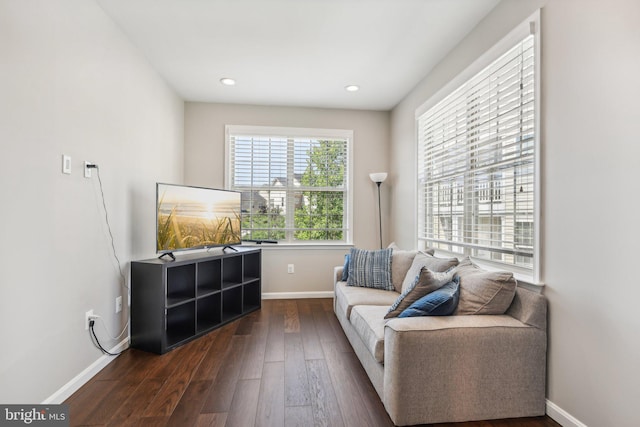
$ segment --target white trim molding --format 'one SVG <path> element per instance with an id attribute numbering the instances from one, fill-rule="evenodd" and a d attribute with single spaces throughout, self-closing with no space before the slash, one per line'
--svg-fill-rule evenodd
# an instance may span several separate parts
<path id="1" fill-rule="evenodd" d="M 42 402 L 42 404 L 61 404 L 77 391 L 116 358 L 116 357 L 104 354 L 98 359 L 57 391 Z M 111 353 L 117 353 L 123 350 L 128 346 L 130 338 L 128 336 L 108 351 Z"/>
<path id="2" fill-rule="evenodd" d="M 277 299 L 295 299 L 318 298 L 334 298 L 334 291 L 316 291 L 314 292 L 271 292 L 262 294 L 262 300 Z"/>
<path id="3" fill-rule="evenodd" d="M 564 427 L 587 427 L 586 425 L 578 420 L 570 414 L 549 400 L 547 398 L 546 403 L 546 412 L 549 417 L 560 424 Z"/>

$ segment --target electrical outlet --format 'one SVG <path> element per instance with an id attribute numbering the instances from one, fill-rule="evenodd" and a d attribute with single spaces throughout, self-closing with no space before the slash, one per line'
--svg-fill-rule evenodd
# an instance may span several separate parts
<path id="1" fill-rule="evenodd" d="M 89 323 L 91 319 L 95 319 L 93 308 L 85 313 L 85 330 L 88 330 L 89 328 Z"/>
<path id="2" fill-rule="evenodd" d="M 116 314 L 121 312 L 122 310 L 122 296 L 118 296 L 115 300 L 115 312 Z"/>
<path id="3" fill-rule="evenodd" d="M 294 264 L 288 264 L 287 270 L 289 274 L 293 274 L 294 272 Z"/>
<path id="4" fill-rule="evenodd" d="M 94 164 L 88 161 L 85 161 L 84 164 L 84 177 L 87 178 L 91 178 L 92 174 L 92 169 L 87 166 L 92 165 Z"/>

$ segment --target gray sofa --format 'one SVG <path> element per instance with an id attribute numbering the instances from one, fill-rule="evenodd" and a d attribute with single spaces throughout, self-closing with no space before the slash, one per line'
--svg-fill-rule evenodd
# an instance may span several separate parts
<path id="1" fill-rule="evenodd" d="M 545 394 L 547 331 L 546 320 L 546 299 L 540 294 L 518 287 L 506 313 L 501 315 L 459 315 L 384 319 L 385 315 L 398 296 L 399 292 L 351 286 L 341 280 L 343 267 L 336 267 L 334 271 L 334 311 L 355 352 L 381 399 L 392 421 L 397 425 L 409 425 L 534 416 L 545 415 Z"/>

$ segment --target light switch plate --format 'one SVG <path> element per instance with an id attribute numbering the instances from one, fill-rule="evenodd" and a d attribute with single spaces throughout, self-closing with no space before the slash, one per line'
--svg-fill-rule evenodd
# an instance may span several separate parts
<path id="1" fill-rule="evenodd" d="M 66 155 L 62 155 L 62 172 L 65 174 L 71 174 L 71 156 Z"/>

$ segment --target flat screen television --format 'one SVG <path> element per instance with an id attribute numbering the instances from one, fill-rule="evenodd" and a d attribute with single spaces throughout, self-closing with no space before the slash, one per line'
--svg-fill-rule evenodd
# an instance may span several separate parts
<path id="1" fill-rule="evenodd" d="M 177 251 L 236 245 L 241 244 L 241 192 L 190 186 L 156 183 L 156 241 L 157 253 L 170 255 Z"/>

